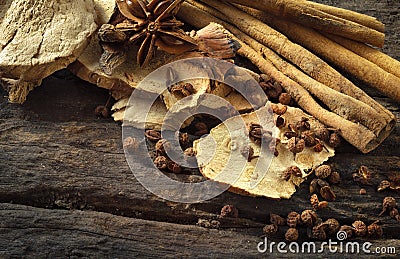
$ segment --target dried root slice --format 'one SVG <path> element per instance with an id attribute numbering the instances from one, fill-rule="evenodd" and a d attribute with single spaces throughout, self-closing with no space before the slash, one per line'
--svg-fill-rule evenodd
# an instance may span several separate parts
<path id="1" fill-rule="evenodd" d="M 258 157 L 260 154 L 260 146 L 250 140 L 250 145 L 254 152 L 252 160 L 246 162 L 246 166 L 244 170 L 237 180 L 231 186 L 230 191 L 246 195 L 257 196 L 263 196 L 277 199 L 282 198 L 290 198 L 292 194 L 296 191 L 296 187 L 302 182 L 307 174 L 308 170 L 315 168 L 334 155 L 334 150 L 326 145 L 326 149 L 318 153 L 309 147 L 305 147 L 303 151 L 294 155 L 288 148 L 286 143 L 278 143 L 277 148 L 280 154 L 276 157 L 273 157 L 271 164 L 267 165 L 266 161 Z M 268 107 L 263 107 L 254 112 L 230 118 L 223 123 L 213 128 L 208 136 L 195 141 L 193 146 L 201 173 L 207 178 L 226 183 L 232 182 L 231 176 L 221 176 L 220 173 L 231 165 L 240 165 L 243 161 L 243 155 L 240 153 L 244 146 L 248 145 L 248 130 L 239 125 L 243 125 L 242 120 L 246 123 L 259 123 L 257 116 L 261 118 L 267 111 Z M 313 118 L 296 108 L 288 107 L 287 112 L 283 115 L 288 124 L 295 123 L 305 117 L 309 119 L 311 129 L 315 129 L 324 126 Z M 301 169 L 303 177 L 293 177 L 288 181 L 283 180 L 281 173 L 291 166 L 296 166 Z M 275 135 L 280 136 L 289 129 L 285 127 L 281 129 L 274 128 Z M 230 132 L 224 123 L 231 125 L 236 125 L 236 128 Z M 254 183 L 258 183 L 254 187 Z"/>
<path id="2" fill-rule="evenodd" d="M 29 91 L 40 84 L 42 79 L 72 63 L 82 52 L 89 42 L 90 37 L 96 29 L 95 16 L 93 1 L 89 0 L 79 1 L 75 0 L 71 1 L 63 0 L 55 2 L 51 0 L 38 1 L 6 0 L 0 2 L 0 77 L 16 80 L 12 84 L 8 84 L 9 92 L 9 101 L 23 104 Z"/>

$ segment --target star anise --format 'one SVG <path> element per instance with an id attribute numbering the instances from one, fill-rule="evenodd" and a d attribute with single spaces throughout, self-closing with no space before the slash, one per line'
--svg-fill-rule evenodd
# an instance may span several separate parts
<path id="1" fill-rule="evenodd" d="M 179 54 L 193 49 L 197 46 L 196 41 L 186 34 L 179 28 L 184 24 L 177 20 L 174 16 L 178 11 L 181 4 L 184 0 L 154 0 L 150 1 L 144 0 L 116 0 L 118 10 L 121 15 L 114 15 L 114 21 L 109 22 L 116 25 L 112 28 L 115 34 L 120 34 L 122 31 L 127 37 L 117 37 L 122 41 L 130 43 L 136 43 L 140 42 L 140 45 L 137 56 L 137 61 L 140 66 L 144 66 L 148 64 L 151 59 L 155 54 L 157 47 L 171 54 Z M 107 43 L 109 38 L 99 34 L 100 39 Z M 110 27 L 108 24 L 103 27 Z M 112 43 L 115 43 L 114 36 Z"/>

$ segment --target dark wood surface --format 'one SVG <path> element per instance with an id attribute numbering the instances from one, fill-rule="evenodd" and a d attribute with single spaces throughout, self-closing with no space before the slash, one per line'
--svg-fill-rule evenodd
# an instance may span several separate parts
<path id="1" fill-rule="evenodd" d="M 257 245 L 261 240 L 262 228 L 268 221 L 268 213 L 276 213 L 283 216 L 293 210 L 298 212 L 310 208 L 307 182 L 302 184 L 297 193 L 289 200 L 275 201 L 262 198 L 247 197 L 226 192 L 211 200 L 195 204 L 182 204 L 165 201 L 151 194 L 138 183 L 126 163 L 121 142 L 121 126 L 110 119 L 97 119 L 92 111 L 98 104 L 104 104 L 108 97 L 106 91 L 76 79 L 64 70 L 44 80 L 43 85 L 32 92 L 23 106 L 10 104 L 2 91 L 0 103 L 0 257 L 77 257 L 81 256 L 100 257 L 168 256 L 173 257 L 223 257 L 232 254 L 236 257 L 253 257 L 258 255 Z M 400 122 L 392 134 L 379 148 L 365 156 L 347 144 L 338 149 L 337 154 L 330 162 L 342 175 L 342 183 L 333 187 L 338 197 L 329 207 L 318 214 L 323 218 L 335 217 L 343 224 L 349 224 L 358 218 L 370 223 L 377 219 L 383 198 L 389 195 L 399 198 L 399 194 L 387 191 L 380 193 L 376 192 L 376 184 L 390 174 L 400 173 Z M 400 2 L 395 0 L 354 0 L 350 1 L 319 0 L 319 2 L 347 8 L 377 17 L 386 24 L 387 41 L 383 51 L 400 60 Z M 387 216 L 380 217 L 384 231 L 383 239 L 369 240 L 376 246 L 394 246 L 400 254 L 400 224 Z M 367 195 L 359 195 L 359 186 L 353 182 L 351 175 L 361 165 L 366 165 L 375 173 L 374 186 L 366 187 Z M 363 86 L 359 85 L 400 118 L 400 106 Z M 232 204 L 239 209 L 239 219 L 219 219 L 217 215 L 222 206 Z M 197 225 L 198 220 L 213 223 L 208 229 Z M 281 228 L 276 240 L 282 240 L 285 228 Z M 305 229 L 300 229 L 301 240 L 305 240 Z M 213 229 L 217 220 L 220 227 Z"/>

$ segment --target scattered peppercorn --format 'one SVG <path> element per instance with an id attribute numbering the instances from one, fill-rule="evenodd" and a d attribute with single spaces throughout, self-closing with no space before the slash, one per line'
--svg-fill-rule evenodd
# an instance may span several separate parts
<path id="1" fill-rule="evenodd" d="M 295 129 L 299 131 L 305 131 L 310 130 L 311 126 L 310 127 L 309 119 L 304 117 L 302 117 L 300 121 L 298 121 L 295 125 Z"/>
<path id="2" fill-rule="evenodd" d="M 276 127 L 280 128 L 284 127 L 286 122 L 284 118 L 281 116 L 277 116 L 275 120 L 275 123 Z"/>
<path id="3" fill-rule="evenodd" d="M 301 222 L 307 226 L 311 227 L 312 226 L 313 226 L 317 219 L 317 215 L 315 211 L 311 210 L 304 210 L 301 214 Z"/>
<path id="4" fill-rule="evenodd" d="M 289 213 L 287 217 L 287 224 L 290 228 L 294 228 L 296 227 L 299 222 L 300 224 L 300 215 L 296 212 L 293 211 Z"/>
<path id="5" fill-rule="evenodd" d="M 324 127 L 319 128 L 314 130 L 315 137 L 322 141 L 327 142 L 329 141 L 330 135 L 329 130 Z"/>
<path id="6" fill-rule="evenodd" d="M 374 237 L 378 238 L 382 237 L 383 233 L 383 231 L 382 227 L 375 222 L 373 223 L 367 227 L 368 236 L 370 237 Z"/>
<path id="7" fill-rule="evenodd" d="M 294 137 L 298 137 L 298 133 L 294 131 L 288 131 L 284 133 L 284 137 L 288 139 L 290 139 Z"/>
<path id="8" fill-rule="evenodd" d="M 383 182 L 382 180 L 378 186 L 377 191 L 379 192 L 384 190 L 390 187 L 390 182 L 386 180 L 383 180 Z"/>
<path id="9" fill-rule="evenodd" d="M 270 221 L 271 223 L 276 225 L 278 226 L 282 226 L 286 224 L 286 219 L 276 214 L 271 213 L 270 216 Z"/>
<path id="10" fill-rule="evenodd" d="M 336 132 L 333 132 L 330 136 L 329 141 L 329 145 L 334 148 L 338 147 L 341 143 L 341 138 L 338 132 L 334 131 Z"/>
<path id="11" fill-rule="evenodd" d="M 336 233 L 339 229 L 340 228 L 340 224 L 337 220 L 333 218 L 329 218 L 323 223 L 326 227 L 325 229 L 327 233 L 331 235 Z"/>
<path id="12" fill-rule="evenodd" d="M 366 195 L 367 193 L 367 191 L 363 188 L 362 187 L 359 191 L 360 195 Z"/>
<path id="13" fill-rule="evenodd" d="M 319 240 L 325 240 L 327 237 L 325 230 L 325 226 L 322 224 L 315 226 L 312 229 L 312 238 Z"/>
<path id="14" fill-rule="evenodd" d="M 382 213 L 389 212 L 393 209 L 396 208 L 396 202 L 395 198 L 391 197 L 385 197 L 382 204 L 383 209 L 382 212 L 378 215 L 380 216 L 384 214 Z"/>
<path id="15" fill-rule="evenodd" d="M 367 233 L 367 227 L 365 223 L 361 221 L 358 220 L 358 221 L 353 222 L 352 227 L 353 225 L 353 230 L 355 235 L 361 237 L 366 235 Z"/>
<path id="16" fill-rule="evenodd" d="M 316 144 L 313 148 L 314 151 L 318 153 L 322 152 L 324 148 L 324 146 L 322 142 L 318 139 L 316 139 Z"/>
<path id="17" fill-rule="evenodd" d="M 290 176 L 301 177 L 302 175 L 302 173 L 300 168 L 296 166 L 289 166 L 282 174 L 282 179 L 285 179 L 283 180 L 287 181 L 292 177 Z"/>
<path id="18" fill-rule="evenodd" d="M 162 137 L 161 138 L 161 133 L 159 131 L 153 130 L 146 130 L 145 133 L 145 137 L 149 140 L 153 142 L 155 142 L 159 141 Z"/>
<path id="19" fill-rule="evenodd" d="M 234 205 L 226 205 L 221 209 L 220 216 L 222 218 L 226 217 L 230 217 L 237 218 L 238 216 L 238 209 L 233 206 Z"/>
<path id="20" fill-rule="evenodd" d="M 178 174 L 182 172 L 182 167 L 180 165 L 173 161 L 168 161 L 167 165 L 167 169 L 173 173 Z"/>
<path id="21" fill-rule="evenodd" d="M 95 112 L 94 112 L 97 117 L 108 118 L 110 117 L 110 113 L 109 108 L 108 108 L 104 105 L 100 105 L 95 108 Z"/>
<path id="22" fill-rule="evenodd" d="M 277 225 L 273 224 L 268 224 L 270 225 L 266 225 L 263 229 L 263 231 L 267 236 L 271 236 L 276 234 L 278 229 Z"/>
<path id="23" fill-rule="evenodd" d="M 347 235 L 346 234 L 347 238 L 350 238 L 353 234 L 353 227 L 346 225 L 344 225 L 340 227 L 339 231 L 344 231 Z"/>
<path id="24" fill-rule="evenodd" d="M 154 164 L 157 168 L 162 170 L 167 169 L 168 162 L 168 158 L 167 158 L 164 156 L 157 156 L 154 161 Z"/>
<path id="25" fill-rule="evenodd" d="M 315 169 L 315 173 L 316 177 L 321 178 L 319 179 L 324 179 L 330 176 L 331 174 L 331 167 L 328 165 L 322 165 L 320 166 Z"/>
<path id="26" fill-rule="evenodd" d="M 139 148 L 139 143 L 137 139 L 132 137 L 128 137 L 124 139 L 123 143 L 123 147 L 126 151 L 130 153 Z"/>
<path id="27" fill-rule="evenodd" d="M 289 105 L 292 99 L 290 95 L 291 94 L 285 93 L 281 93 L 279 97 L 279 102 L 284 105 Z"/>
<path id="28" fill-rule="evenodd" d="M 165 139 L 160 139 L 155 145 L 156 154 L 159 155 L 166 155 L 166 149 L 169 149 L 170 147 L 170 143 Z"/>
<path id="29" fill-rule="evenodd" d="M 298 230 L 296 228 L 292 228 L 292 227 L 288 229 L 285 234 L 285 239 L 290 242 L 297 241 L 299 236 Z"/>
<path id="30" fill-rule="evenodd" d="M 328 181 L 332 184 L 336 184 L 340 183 L 341 179 L 340 174 L 337 172 L 335 171 L 331 173 L 328 179 Z"/>
<path id="31" fill-rule="evenodd" d="M 330 186 L 322 186 L 320 190 L 320 194 L 322 198 L 328 201 L 334 201 L 336 199 L 336 195 L 334 193 L 331 189 Z"/>
<path id="32" fill-rule="evenodd" d="M 277 104 L 271 103 L 270 105 L 272 109 L 273 113 L 278 114 L 276 115 L 281 115 L 285 114 L 287 110 L 287 106 L 285 105 L 283 105 L 279 103 Z"/>
<path id="33" fill-rule="evenodd" d="M 290 139 L 287 144 L 288 145 L 288 149 L 294 154 L 299 153 L 303 151 L 305 147 L 305 141 L 303 139 L 299 139 L 299 138 L 294 137 Z"/>

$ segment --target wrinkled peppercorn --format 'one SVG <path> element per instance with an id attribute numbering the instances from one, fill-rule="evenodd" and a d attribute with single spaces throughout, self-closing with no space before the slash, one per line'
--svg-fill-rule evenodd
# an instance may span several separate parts
<path id="1" fill-rule="evenodd" d="M 146 130 L 145 133 L 145 137 L 149 140 L 153 142 L 155 142 L 159 141 L 162 137 L 161 138 L 161 133 L 159 131 L 153 130 Z"/>
<path id="2" fill-rule="evenodd" d="M 139 143 L 137 139 L 132 137 L 128 137 L 124 139 L 123 144 L 123 148 L 129 153 L 130 153 L 139 148 Z"/>
<path id="3" fill-rule="evenodd" d="M 157 168 L 162 170 L 167 169 L 167 167 L 169 160 L 164 156 L 157 156 L 154 161 L 154 164 Z"/>
<path id="4" fill-rule="evenodd" d="M 329 218 L 323 223 L 326 227 L 325 230 L 327 233 L 331 235 L 336 233 L 339 229 L 340 228 L 340 224 L 337 220 L 333 218 Z"/>
<path id="5" fill-rule="evenodd" d="M 307 226 L 311 227 L 312 226 L 313 226 L 317 219 L 317 215 L 315 211 L 311 210 L 304 210 L 301 214 L 301 222 Z"/>
<path id="6" fill-rule="evenodd" d="M 296 177 L 301 177 L 302 175 L 301 169 L 299 167 L 295 166 L 289 166 L 282 174 L 282 179 L 285 179 L 283 180 L 288 181 L 291 177 L 292 175 Z"/>
<path id="7" fill-rule="evenodd" d="M 290 95 L 291 94 L 285 93 L 281 93 L 278 100 L 280 101 L 278 102 L 284 105 L 289 105 L 292 99 Z"/>
<path id="8" fill-rule="evenodd" d="M 327 142 L 329 141 L 330 135 L 329 130 L 325 128 L 319 128 L 315 130 L 314 131 L 315 137 L 322 141 Z"/>
<path id="9" fill-rule="evenodd" d="M 341 179 L 340 175 L 339 173 L 335 171 L 336 172 L 332 172 L 329 177 L 328 180 L 331 184 L 336 184 L 340 183 Z"/>
<path id="10" fill-rule="evenodd" d="M 383 234 L 383 230 L 381 226 L 380 226 L 375 222 L 373 223 L 367 227 L 368 236 L 371 237 L 379 238 L 382 237 Z"/>
<path id="11" fill-rule="evenodd" d="M 315 169 L 315 173 L 316 177 L 321 178 L 319 179 L 324 179 L 330 176 L 331 174 L 331 167 L 328 165 L 322 165 L 320 166 Z"/>
<path id="12" fill-rule="evenodd" d="M 296 212 L 292 211 L 294 212 L 290 212 L 287 217 L 287 224 L 290 228 L 294 228 L 296 227 L 299 222 L 300 224 L 300 215 Z"/>
<path id="13" fill-rule="evenodd" d="M 220 216 L 220 217 L 224 218 L 225 217 L 230 217 L 237 218 L 238 216 L 238 209 L 236 208 L 232 205 L 226 205 L 221 209 Z"/>
<path id="14" fill-rule="evenodd" d="M 285 235 L 285 239 L 290 242 L 297 241 L 299 236 L 298 230 L 295 228 L 290 228 L 286 231 Z"/>
<path id="15" fill-rule="evenodd" d="M 341 138 L 338 132 L 333 132 L 330 136 L 329 141 L 329 145 L 334 148 L 338 147 L 341 143 Z"/>
<path id="16" fill-rule="evenodd" d="M 378 215 L 380 216 L 384 213 L 386 212 L 390 212 L 392 209 L 396 208 L 396 202 L 395 198 L 391 197 L 385 197 L 382 204 L 383 209 L 381 213 Z"/>
<path id="17" fill-rule="evenodd" d="M 303 151 L 305 147 L 305 141 L 303 139 L 299 139 L 299 138 L 294 137 L 290 139 L 289 138 L 288 144 L 287 142 L 288 148 L 293 154 L 299 153 Z"/>
<path id="18" fill-rule="evenodd" d="M 286 224 L 286 219 L 276 214 L 272 214 L 271 212 L 270 217 L 270 221 L 273 225 L 274 224 L 278 226 L 282 226 Z"/>
<path id="19" fill-rule="evenodd" d="M 357 173 L 353 173 L 353 180 L 358 183 L 360 183 L 364 185 L 372 185 L 372 183 L 370 182 L 372 178 L 372 173 L 369 169 L 368 167 L 361 165 Z"/>
<path id="20" fill-rule="evenodd" d="M 160 139 L 155 145 L 156 154 L 159 155 L 166 155 L 166 149 L 167 151 L 170 147 L 170 143 L 165 139 Z"/>
<path id="21" fill-rule="evenodd" d="M 365 223 L 363 222 L 358 220 L 358 221 L 353 222 L 352 227 L 353 225 L 353 231 L 355 235 L 361 237 L 366 235 L 367 233 L 367 227 Z"/>
<path id="22" fill-rule="evenodd" d="M 331 189 L 330 186 L 322 186 L 320 190 L 320 194 L 322 198 L 328 201 L 334 201 L 336 199 L 336 195 L 334 193 Z"/>
<path id="23" fill-rule="evenodd" d="M 312 238 L 319 240 L 325 240 L 327 237 L 325 230 L 325 226 L 321 224 L 321 225 L 314 226 L 312 229 Z"/>
<path id="24" fill-rule="evenodd" d="M 277 225 L 273 224 L 268 224 L 270 225 L 266 225 L 263 229 L 263 231 L 267 236 L 271 236 L 276 234 L 278 229 Z"/>

